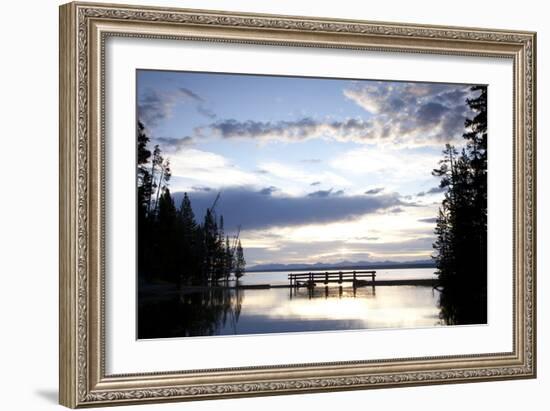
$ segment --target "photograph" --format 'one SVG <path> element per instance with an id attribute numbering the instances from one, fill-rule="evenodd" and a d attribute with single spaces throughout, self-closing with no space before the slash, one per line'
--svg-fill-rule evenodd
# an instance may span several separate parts
<path id="1" fill-rule="evenodd" d="M 136 192 L 137 332 L 138 339 L 476 325 L 487 324 L 487 85 L 367 79 L 331 78 L 136 69 Z"/>
<path id="2" fill-rule="evenodd" d="M 240 11 L 194 8 L 73 2 L 59 7 L 59 56 L 59 116 L 44 116 L 59 127 L 59 147 L 54 155 L 31 159 L 41 169 L 46 158 L 59 159 L 59 223 L 36 213 L 44 222 L 58 225 L 59 292 L 40 293 L 57 299 L 59 336 L 52 340 L 58 353 L 59 403 L 72 408 L 224 399 L 230 407 L 233 399 L 294 394 L 293 403 L 304 394 L 375 390 L 383 407 L 387 388 L 429 389 L 435 395 L 436 385 L 464 389 L 455 384 L 537 379 L 537 289 L 537 180 L 537 32 L 542 20 L 524 31 L 521 8 L 508 13 L 512 20 L 490 21 L 462 7 L 453 20 L 440 13 L 406 13 L 392 21 L 393 6 L 385 13 L 363 13 L 354 5 L 317 11 L 235 7 Z M 460 396 L 490 407 L 496 395 L 487 395 L 485 383 L 477 396 Z M 448 388 L 433 404 L 448 404 Z M 57 82 L 39 81 L 55 90 Z"/>

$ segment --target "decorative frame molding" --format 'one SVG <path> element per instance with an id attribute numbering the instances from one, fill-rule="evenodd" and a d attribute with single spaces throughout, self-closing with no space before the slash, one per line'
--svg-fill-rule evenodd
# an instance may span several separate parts
<path id="1" fill-rule="evenodd" d="M 60 8 L 60 403 L 69 407 L 97 406 L 158 401 L 207 399 L 270 394 L 280 394 L 523 378 L 534 378 L 536 374 L 536 243 L 536 182 L 535 177 L 536 139 L 536 33 L 525 32 L 298 17 L 84 3 L 70 3 Z M 512 59 L 514 64 L 514 331 L 512 352 L 476 355 L 272 366 L 131 375 L 106 375 L 104 364 L 104 147 L 104 44 L 108 36 L 120 36 L 295 46 L 356 49 L 428 54 L 472 55 Z"/>

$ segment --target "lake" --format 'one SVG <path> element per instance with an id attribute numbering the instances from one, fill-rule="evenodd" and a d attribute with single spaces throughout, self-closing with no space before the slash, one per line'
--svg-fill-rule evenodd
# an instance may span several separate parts
<path id="1" fill-rule="evenodd" d="M 439 292 L 430 286 L 399 286 L 353 287 L 348 283 L 341 286 L 336 283 L 325 286 L 321 284 L 311 289 L 303 287 L 298 289 L 283 288 L 253 289 L 220 288 L 197 290 L 185 290 L 178 296 L 141 303 L 139 309 L 139 338 L 153 338 L 276 333 L 368 329 L 428 327 L 444 325 L 439 316 Z M 377 280 L 435 279 L 433 268 L 409 269 L 377 269 Z M 246 274 L 239 282 L 244 285 L 268 284 L 275 285 L 288 284 L 288 272 L 258 272 Z"/>

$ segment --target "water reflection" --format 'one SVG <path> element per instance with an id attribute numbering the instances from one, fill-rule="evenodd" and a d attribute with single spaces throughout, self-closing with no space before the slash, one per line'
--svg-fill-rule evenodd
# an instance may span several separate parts
<path id="1" fill-rule="evenodd" d="M 319 298 L 323 298 L 327 299 L 331 297 L 343 298 L 348 297 L 357 297 L 357 291 L 359 290 L 360 297 L 368 297 L 369 293 L 373 298 L 376 294 L 376 290 L 375 286 L 369 287 L 355 287 L 333 286 L 327 285 L 329 286 L 302 287 L 289 287 L 289 299 L 298 298 L 303 298 L 307 296 L 308 299 Z M 362 292 L 366 290 L 368 292 Z"/>
<path id="2" fill-rule="evenodd" d="M 204 289 L 186 289 L 167 298 L 140 298 L 139 313 L 139 338 L 153 338 L 272 333 L 364 329 L 371 328 L 399 328 L 441 325 L 438 306 L 439 292 L 427 286 L 384 286 L 370 287 L 323 286 L 310 289 L 304 287 L 297 289 L 282 288 L 260 289 L 241 289 L 233 287 Z"/>
<path id="3" fill-rule="evenodd" d="M 240 318 L 244 294 L 244 290 L 237 288 L 205 288 L 200 289 L 165 290 L 165 292 L 152 294 L 140 293 L 138 309 L 138 339 L 217 335 L 220 329 L 231 330 L 233 334 L 237 334 L 237 324 Z"/>

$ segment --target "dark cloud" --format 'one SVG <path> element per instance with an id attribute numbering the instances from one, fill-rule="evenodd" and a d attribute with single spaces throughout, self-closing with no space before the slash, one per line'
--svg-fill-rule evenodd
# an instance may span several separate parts
<path id="1" fill-rule="evenodd" d="M 176 152 L 181 150 L 194 144 L 194 140 L 191 136 L 186 136 L 181 138 L 163 137 L 154 138 L 154 142 L 158 144 L 163 151 L 170 152 Z"/>
<path id="2" fill-rule="evenodd" d="M 402 202 L 397 194 L 370 196 L 363 195 L 357 196 L 331 195 L 325 197 L 315 196 L 294 197 L 274 195 L 267 195 L 251 188 L 243 187 L 223 190 L 216 210 L 219 214 L 223 214 L 228 230 L 242 224 L 243 229 L 265 228 L 271 226 L 280 226 L 297 225 L 313 223 L 325 223 L 333 221 L 348 220 L 366 214 L 389 210 L 399 206 L 405 206 L 409 204 Z M 198 220 L 204 216 L 207 207 L 211 205 L 217 193 L 213 191 L 208 192 L 202 190 L 188 193 Z M 180 203 L 183 193 L 174 193 L 176 205 Z"/>
<path id="3" fill-rule="evenodd" d="M 178 89 L 181 94 L 182 95 L 187 97 L 192 100 L 197 102 L 202 103 L 204 102 L 204 99 L 195 93 L 188 89 L 183 87 L 178 88 Z"/>
<path id="4" fill-rule="evenodd" d="M 279 190 L 278 188 L 274 186 L 269 186 L 271 187 L 267 187 L 260 190 L 259 193 L 263 195 L 270 195 Z"/>
<path id="5" fill-rule="evenodd" d="M 355 83 L 354 87 L 344 90 L 344 96 L 358 104 L 372 115 L 368 118 L 350 118 L 338 120 L 318 119 L 307 117 L 295 120 L 263 121 L 226 119 L 194 129 L 198 136 L 215 136 L 228 139 L 234 138 L 285 141 L 302 141 L 314 138 L 330 139 L 342 142 L 353 142 L 365 144 L 376 142 L 384 142 L 408 146 L 442 145 L 441 142 L 462 141 L 461 136 L 465 128 L 465 119 L 473 114 L 466 103 L 466 98 L 475 96 L 470 86 L 464 85 L 415 83 L 368 82 L 367 84 Z M 305 159 L 301 162 L 316 162 L 318 159 Z"/>
<path id="6" fill-rule="evenodd" d="M 320 190 L 313 192 L 312 192 L 307 195 L 308 197 L 325 198 L 331 196 L 336 196 L 343 195 L 344 191 L 343 190 L 333 191 L 333 187 L 328 190 Z"/>
<path id="7" fill-rule="evenodd" d="M 384 189 L 383 187 L 379 187 L 371 189 L 370 189 L 366 191 L 365 190 L 365 194 L 369 195 L 373 195 L 381 193 Z"/>
<path id="8" fill-rule="evenodd" d="M 408 83 L 374 82 L 364 83 L 356 82 L 353 87 L 344 90 L 344 95 L 372 114 L 372 133 L 381 139 L 391 136 L 400 143 L 406 143 L 405 137 L 413 138 L 417 145 L 439 144 L 453 140 L 460 141 L 461 135 L 464 131 L 464 121 L 473 114 L 466 103 L 466 99 L 476 96 L 478 92 L 472 92 L 470 85 L 462 85 L 427 83 Z"/>
<path id="9" fill-rule="evenodd" d="M 312 186 L 317 186 L 321 184 L 321 183 L 320 181 L 317 181 L 313 182 L 309 185 Z"/>
<path id="10" fill-rule="evenodd" d="M 200 105 L 198 106 L 197 107 L 197 111 L 204 116 L 210 119 L 215 119 L 217 116 L 213 111 L 201 105 Z"/>
<path id="11" fill-rule="evenodd" d="M 417 120 L 419 124 L 423 126 L 437 124 L 441 121 L 442 117 L 451 109 L 439 103 L 435 102 L 429 102 L 419 107 L 417 114 Z"/>
<path id="12" fill-rule="evenodd" d="M 227 119 L 218 121 L 208 126 L 195 128 L 196 135 L 207 136 L 212 135 L 227 139 L 240 138 L 246 138 L 262 140 L 300 141 L 320 137 L 331 138 L 342 141 L 358 141 L 369 138 L 368 131 L 371 127 L 370 121 L 366 120 L 353 118 L 340 121 L 322 121 L 308 117 L 297 120 L 261 121 L 248 120 L 244 121 L 238 121 L 234 119 Z M 307 159 L 302 162 L 315 163 L 317 159 Z"/>
<path id="13" fill-rule="evenodd" d="M 423 218 L 418 220 L 419 222 L 430 223 L 435 223 L 437 222 L 437 218 L 433 217 L 435 218 Z"/>
<path id="14" fill-rule="evenodd" d="M 191 102 L 199 113 L 213 120 L 216 116 L 212 111 L 205 107 L 205 101 L 203 98 L 187 88 L 180 87 L 169 91 L 149 89 L 142 93 L 139 98 L 138 105 L 138 117 L 144 123 L 146 127 L 154 127 L 164 120 L 171 117 L 176 104 L 180 102 Z"/>
<path id="15" fill-rule="evenodd" d="M 444 187 L 435 186 L 437 187 L 433 187 L 426 192 L 429 194 L 440 193 L 445 191 L 447 189 Z"/>
<path id="16" fill-rule="evenodd" d="M 423 191 L 416 194 L 417 196 L 422 197 L 426 195 L 441 193 L 445 191 L 446 189 L 447 188 L 436 186 L 435 186 L 426 191 Z"/>

